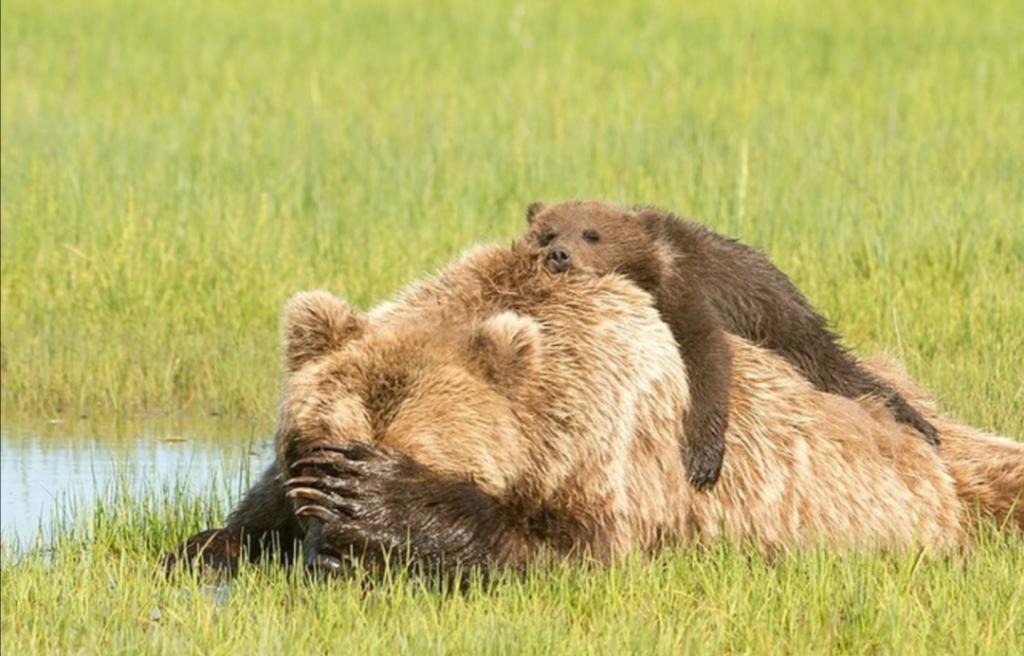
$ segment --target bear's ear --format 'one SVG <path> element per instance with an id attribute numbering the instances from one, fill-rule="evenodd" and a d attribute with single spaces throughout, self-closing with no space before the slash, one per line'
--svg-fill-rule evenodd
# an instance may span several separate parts
<path id="1" fill-rule="evenodd" d="M 338 349 L 347 341 L 360 335 L 365 328 L 365 318 L 342 300 L 323 290 L 297 293 L 285 304 L 283 324 L 285 365 L 288 372 L 294 372 L 313 359 Z"/>
<path id="2" fill-rule="evenodd" d="M 546 207 L 544 203 L 538 202 L 533 202 L 528 205 L 526 215 L 528 225 L 532 225 L 537 215 L 539 215 Z"/>
<path id="3" fill-rule="evenodd" d="M 515 388 L 519 383 L 532 377 L 539 369 L 542 356 L 542 337 L 539 323 L 535 320 L 510 311 L 505 311 L 488 318 L 477 327 L 470 339 L 469 349 L 471 358 L 488 380 L 496 385 L 510 390 Z"/>
<path id="4" fill-rule="evenodd" d="M 664 233 L 665 227 L 668 220 L 668 215 L 657 209 L 649 207 L 642 207 L 635 210 L 638 219 L 649 237 L 653 240 L 659 239 Z"/>

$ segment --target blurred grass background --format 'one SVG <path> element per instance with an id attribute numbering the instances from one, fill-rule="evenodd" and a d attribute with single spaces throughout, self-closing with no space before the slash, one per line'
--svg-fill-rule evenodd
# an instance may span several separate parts
<path id="1" fill-rule="evenodd" d="M 0 8 L 0 369 L 4 423 L 85 413 L 95 418 L 166 412 L 237 415 L 269 427 L 277 398 L 277 309 L 294 291 L 323 285 L 366 307 L 478 241 L 510 239 L 522 230 L 526 203 L 581 196 L 662 205 L 765 248 L 862 352 L 893 351 L 956 414 L 975 424 L 1020 437 L 1024 416 L 1024 19 L 1014 2 L 773 2 L 379 2 L 248 3 L 214 0 L 155 3 L 73 0 L 50 4 L 5 0 Z M 53 545 L 23 555 L 3 546 L 0 627 L 4 653 L 320 653 L 330 644 L 360 652 L 547 653 L 1020 653 L 1022 543 L 1018 535 L 984 537 L 967 558 L 812 552 L 766 561 L 739 548 L 695 549 L 599 571 L 568 567 L 465 596 L 430 594 L 402 582 L 369 593 L 356 582 L 311 586 L 282 572 L 247 569 L 230 588 L 155 576 L 158 555 L 194 530 L 217 524 L 237 490 L 196 497 L 183 486 L 156 494 L 107 493 L 90 513 L 70 505 L 52 523 Z"/>
<path id="2" fill-rule="evenodd" d="M 114 414 L 169 410 L 272 418 L 278 382 L 277 310 L 293 291 L 322 285 L 365 307 L 438 267 L 474 241 L 510 239 L 522 230 L 527 202 L 584 196 L 661 205 L 766 249 L 862 352 L 892 351 L 958 415 L 992 429 L 1018 435 L 1024 419 L 1024 101 L 1024 20 L 1014 2 L 613 2 L 370 2 L 246 3 L 218 0 L 154 3 L 78 0 L 50 4 L 5 0 L 2 7 L 2 191 L 0 197 L 2 256 L 2 402 L 5 415 Z"/>

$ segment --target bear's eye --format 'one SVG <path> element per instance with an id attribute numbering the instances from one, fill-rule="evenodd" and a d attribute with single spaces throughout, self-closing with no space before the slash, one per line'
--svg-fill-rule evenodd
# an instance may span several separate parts
<path id="1" fill-rule="evenodd" d="M 600 240 L 600 236 L 598 232 L 594 230 L 586 230 L 582 232 L 583 239 L 587 242 L 592 243 L 596 243 Z"/>
<path id="2" fill-rule="evenodd" d="M 542 247 L 546 246 L 551 243 L 554 239 L 556 235 L 554 232 L 545 232 L 540 234 L 537 240 L 539 245 Z"/>

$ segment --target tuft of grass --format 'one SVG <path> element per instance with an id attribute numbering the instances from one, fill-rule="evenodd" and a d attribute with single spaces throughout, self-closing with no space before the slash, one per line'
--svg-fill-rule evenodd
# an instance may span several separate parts
<path id="1" fill-rule="evenodd" d="M 1024 180 L 1024 23 L 1010 0 L 975 2 L 645 2 L 442 2 L 261 3 L 258 9 L 235 0 L 127 5 L 109 0 L 71 0 L 50 5 L 13 0 L 2 5 L 0 255 L 2 405 L 7 413 L 124 413 L 180 409 L 270 418 L 277 389 L 277 309 L 293 291 L 324 285 L 364 307 L 436 268 L 472 242 L 509 239 L 521 231 L 527 202 L 581 196 L 657 204 L 706 220 L 712 227 L 765 248 L 862 352 L 896 351 L 921 381 L 972 422 L 1010 433 L 1024 425 L 1023 333 Z"/>
<path id="2" fill-rule="evenodd" d="M 931 559 L 918 554 L 838 553 L 814 549 L 769 561 L 740 547 L 721 544 L 709 548 L 669 551 L 652 560 L 635 560 L 604 569 L 562 565 L 455 594 L 430 589 L 398 573 L 380 585 L 368 586 L 359 580 L 314 582 L 280 568 L 246 566 L 234 582 L 161 575 L 159 556 L 187 534 L 217 522 L 226 500 L 222 492 L 193 496 L 171 487 L 137 496 L 128 486 L 110 489 L 92 513 L 71 514 L 72 522 L 58 526 L 54 548 L 18 555 L 5 551 L 0 594 L 0 645 L 5 653 L 321 653 L 342 649 L 356 653 L 797 653 L 1004 654 L 1024 651 L 1024 588 L 1020 584 L 1024 553 L 1021 535 L 1002 535 L 987 530 L 971 553 Z"/>

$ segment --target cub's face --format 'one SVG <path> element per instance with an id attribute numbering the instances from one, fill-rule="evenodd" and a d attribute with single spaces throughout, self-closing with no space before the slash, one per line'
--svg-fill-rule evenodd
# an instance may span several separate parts
<path id="1" fill-rule="evenodd" d="M 529 227 L 526 240 L 540 250 L 540 256 L 545 267 L 553 273 L 577 270 L 600 275 L 615 272 L 627 272 L 636 267 L 638 263 L 650 260 L 654 249 L 645 218 L 631 210 L 595 201 L 573 201 L 549 206 L 538 203 L 531 204 L 527 212 Z"/>
<path id="2" fill-rule="evenodd" d="M 534 320 L 504 312 L 459 331 L 428 329 L 401 332 L 375 331 L 366 318 L 326 291 L 299 294 L 290 302 L 285 314 L 285 360 L 287 375 L 281 407 L 277 443 L 278 455 L 286 465 L 324 445 L 360 442 L 394 447 L 441 474 L 475 477 L 489 491 L 499 493 L 526 454 L 513 408 L 515 393 L 535 375 L 540 363 L 540 327 Z"/>

